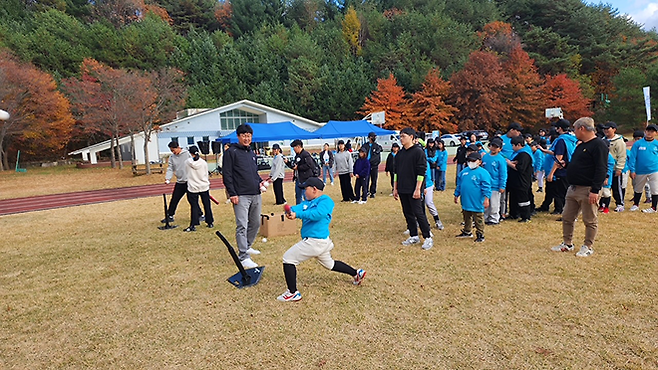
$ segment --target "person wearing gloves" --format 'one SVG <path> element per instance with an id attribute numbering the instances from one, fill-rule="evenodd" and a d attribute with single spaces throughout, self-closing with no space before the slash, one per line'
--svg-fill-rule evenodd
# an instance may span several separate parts
<path id="1" fill-rule="evenodd" d="M 214 221 L 211 206 L 209 190 L 210 186 L 208 171 L 208 166 L 205 160 L 199 157 L 199 149 L 195 146 L 191 146 L 189 150 L 191 157 L 186 160 L 185 164 L 187 168 L 188 181 L 187 182 L 187 199 L 191 206 L 191 219 L 190 226 L 183 231 L 188 232 L 196 231 L 195 226 L 200 224 L 200 210 L 198 202 L 200 196 L 204 208 L 205 216 L 205 220 L 209 228 L 214 227 L 213 223 Z"/>

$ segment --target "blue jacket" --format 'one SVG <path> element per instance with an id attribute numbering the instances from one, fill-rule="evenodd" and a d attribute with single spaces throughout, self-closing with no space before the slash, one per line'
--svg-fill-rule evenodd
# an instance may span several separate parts
<path id="1" fill-rule="evenodd" d="M 432 170 L 428 164 L 427 169 L 425 175 L 425 188 L 427 188 L 434 185 L 434 183 L 432 180 L 432 174 L 433 168 Z"/>
<path id="2" fill-rule="evenodd" d="M 354 164 L 353 169 L 353 174 L 355 175 L 359 175 L 360 178 L 365 178 L 369 176 L 370 172 L 370 162 L 368 159 L 364 158 L 358 158 Z"/>
<path id="3" fill-rule="evenodd" d="M 301 238 L 310 238 L 325 239 L 329 237 L 329 225 L 331 221 L 334 207 L 334 202 L 328 195 L 324 194 L 323 195 L 310 201 L 306 200 L 299 204 L 291 207 L 291 210 L 296 213 L 296 217 L 302 220 Z"/>
<path id="4" fill-rule="evenodd" d="M 511 142 L 511 138 L 509 137 L 506 134 L 501 136 L 501 138 L 503 142 L 503 146 L 501 149 L 500 155 L 501 153 L 505 159 L 511 159 L 512 153 L 513 155 L 513 150 Z"/>
<path id="5" fill-rule="evenodd" d="M 492 191 L 498 191 L 506 188 L 508 170 L 507 169 L 507 163 L 504 157 L 500 153 L 496 155 L 486 154 L 482 159 L 482 167 L 490 174 L 491 178 L 491 185 Z"/>
<path id="6" fill-rule="evenodd" d="M 483 205 L 485 198 L 490 198 L 492 193 L 491 186 L 491 177 L 487 171 L 481 167 L 472 170 L 467 167 L 461 171 L 457 179 L 457 183 L 454 195 L 461 198 L 462 209 L 466 211 L 477 212 L 484 212 L 484 205 Z"/>
<path id="7" fill-rule="evenodd" d="M 545 155 L 541 150 L 537 149 L 533 154 L 532 152 L 533 162 L 533 169 L 535 172 L 540 171 L 543 169 L 544 163 L 543 164 Z"/>
<path id="8" fill-rule="evenodd" d="M 612 154 L 608 153 L 607 170 L 606 178 L 608 182 L 607 183 L 606 185 L 605 181 L 602 186 L 604 188 L 611 188 L 612 184 L 613 173 L 616 162 Z"/>
<path id="9" fill-rule="evenodd" d="M 448 158 L 448 154 L 447 150 L 442 150 L 444 151 L 437 150 L 437 170 L 443 171 L 447 171 Z"/>
<path id="10" fill-rule="evenodd" d="M 635 174 L 644 175 L 658 172 L 658 140 L 647 141 L 643 138 L 635 142 L 632 147 L 627 161 L 628 163 L 630 172 Z"/>

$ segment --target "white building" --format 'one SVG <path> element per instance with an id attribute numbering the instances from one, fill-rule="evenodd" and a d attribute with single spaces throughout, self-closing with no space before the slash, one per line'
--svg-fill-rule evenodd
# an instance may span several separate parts
<path id="1" fill-rule="evenodd" d="M 177 140 L 182 148 L 194 145 L 199 141 L 213 141 L 232 132 L 242 123 L 272 123 L 289 121 L 303 129 L 313 131 L 321 127 L 320 123 L 286 112 L 247 100 L 237 102 L 214 109 L 205 109 L 187 110 L 179 113 L 177 119 L 171 122 L 160 126 L 160 131 L 152 134 L 148 146 L 150 161 L 159 161 L 161 157 L 169 155 L 168 143 L 173 140 Z M 83 160 L 88 161 L 93 164 L 97 163 L 98 153 L 111 149 L 110 140 L 68 153 L 71 155 L 81 155 Z M 145 165 L 144 150 L 144 133 L 134 134 L 136 163 Z M 119 139 L 123 160 L 131 160 L 131 138 L 127 136 Z"/>

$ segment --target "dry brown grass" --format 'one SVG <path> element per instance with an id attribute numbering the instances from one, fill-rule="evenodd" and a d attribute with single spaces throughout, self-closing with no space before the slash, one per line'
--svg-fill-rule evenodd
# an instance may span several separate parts
<path id="1" fill-rule="evenodd" d="M 285 289 L 280 256 L 299 236 L 278 237 L 256 245 L 263 253 L 254 260 L 267 267 L 259 285 L 239 291 L 224 280 L 237 271 L 226 250 L 212 230 L 204 228 L 193 234 L 155 229 L 161 216 L 161 199 L 157 197 L 29 213 L 0 217 L 3 239 L 0 250 L 0 369 L 72 368 L 132 368 L 349 369 L 530 369 L 643 369 L 658 368 L 657 278 L 654 216 L 638 213 L 602 215 L 594 256 L 580 260 L 571 253 L 553 253 L 547 249 L 560 241 L 561 224 L 548 215 L 536 217 L 530 225 L 510 222 L 486 229 L 486 243 L 475 245 L 471 240 L 455 240 L 461 217 L 449 191 L 435 196 L 446 230 L 435 232 L 435 247 L 428 251 L 402 246 L 404 225 L 399 204 L 385 194 L 365 205 L 337 204 L 332 225 L 335 258 L 369 271 L 363 286 L 354 287 L 346 275 L 329 272 L 313 261 L 299 266 L 298 284 L 304 298 L 297 303 L 280 303 L 274 299 Z M 229 205 L 214 206 L 218 228 L 233 240 L 234 220 Z M 264 196 L 264 211 L 279 211 L 270 192 Z M 176 217 L 179 226 L 189 222 L 185 202 Z M 339 187 L 328 187 L 328 194 L 338 201 Z M 388 192 L 387 178 L 382 176 L 379 188 Z M 583 225 L 577 226 L 577 239 L 583 237 Z M 287 183 L 288 200 L 293 199 L 291 186 Z M 103 184 L 118 180 L 103 178 Z M 3 185 L 13 182 L 3 177 Z"/>

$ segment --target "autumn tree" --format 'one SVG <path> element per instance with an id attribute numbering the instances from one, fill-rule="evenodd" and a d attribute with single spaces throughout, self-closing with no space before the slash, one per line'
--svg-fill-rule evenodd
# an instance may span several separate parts
<path id="1" fill-rule="evenodd" d="M 515 49 L 521 47 L 521 41 L 518 35 L 513 30 L 511 24 L 499 21 L 495 21 L 485 25 L 482 32 L 477 33 L 482 39 L 482 51 L 491 51 L 499 54 L 506 55 L 510 54 Z"/>
<path id="2" fill-rule="evenodd" d="M 476 51 L 471 54 L 463 69 L 452 76 L 450 80 L 452 89 L 449 101 L 458 110 L 453 117 L 453 122 L 462 130 L 482 129 L 489 131 L 494 131 L 508 124 L 505 120 L 509 115 L 509 108 L 504 104 L 502 92 L 509 83 L 509 78 L 503 70 L 496 55 L 489 52 Z"/>
<path id="3" fill-rule="evenodd" d="M 546 101 L 546 108 L 558 107 L 562 108 L 564 117 L 572 122 L 581 117 L 594 115 L 590 108 L 591 100 L 584 97 L 578 82 L 567 77 L 565 73 L 555 76 L 547 75 L 543 90 Z"/>
<path id="4" fill-rule="evenodd" d="M 343 38 L 347 44 L 348 44 L 353 55 L 360 55 L 362 50 L 361 39 L 361 24 L 356 11 L 351 5 L 348 9 L 342 22 L 342 32 Z"/>
<path id="5" fill-rule="evenodd" d="M 540 123 L 543 115 L 544 104 L 545 105 L 541 90 L 543 82 L 533 61 L 525 51 L 524 52 L 520 46 L 513 49 L 510 53 L 507 59 L 503 62 L 502 67 L 509 79 L 507 84 L 502 92 L 503 98 L 503 102 L 507 107 L 508 111 L 507 122 L 515 121 L 523 123 L 529 126 Z"/>
<path id="6" fill-rule="evenodd" d="M 366 97 L 365 102 L 359 113 L 366 115 L 375 112 L 384 111 L 386 115 L 386 121 L 383 128 L 394 130 L 402 129 L 408 125 L 407 110 L 408 109 L 404 91 L 402 87 L 397 84 L 397 81 L 392 72 L 387 79 L 378 79 L 377 89 L 371 93 L 370 97 Z"/>
<path id="7" fill-rule="evenodd" d="M 418 131 L 426 132 L 430 132 L 434 130 L 439 130 L 443 132 L 453 132 L 457 130 L 457 126 L 450 121 L 457 109 L 445 102 L 450 90 L 450 83 L 442 79 L 438 68 L 434 68 L 428 72 L 420 90 L 412 95 L 410 106 L 411 113 L 409 119 L 411 126 Z"/>
<path id="8" fill-rule="evenodd" d="M 1 52 L 0 57 L 0 96 L 1 108 L 12 114 L 8 121 L 0 121 L 0 170 L 9 169 L 8 155 L 10 150 L 20 150 L 33 158 L 55 158 L 63 155 L 74 120 L 71 114 L 69 101 L 58 91 L 56 84 L 51 75 L 40 71 L 32 65 L 21 63 L 6 52 Z"/>

